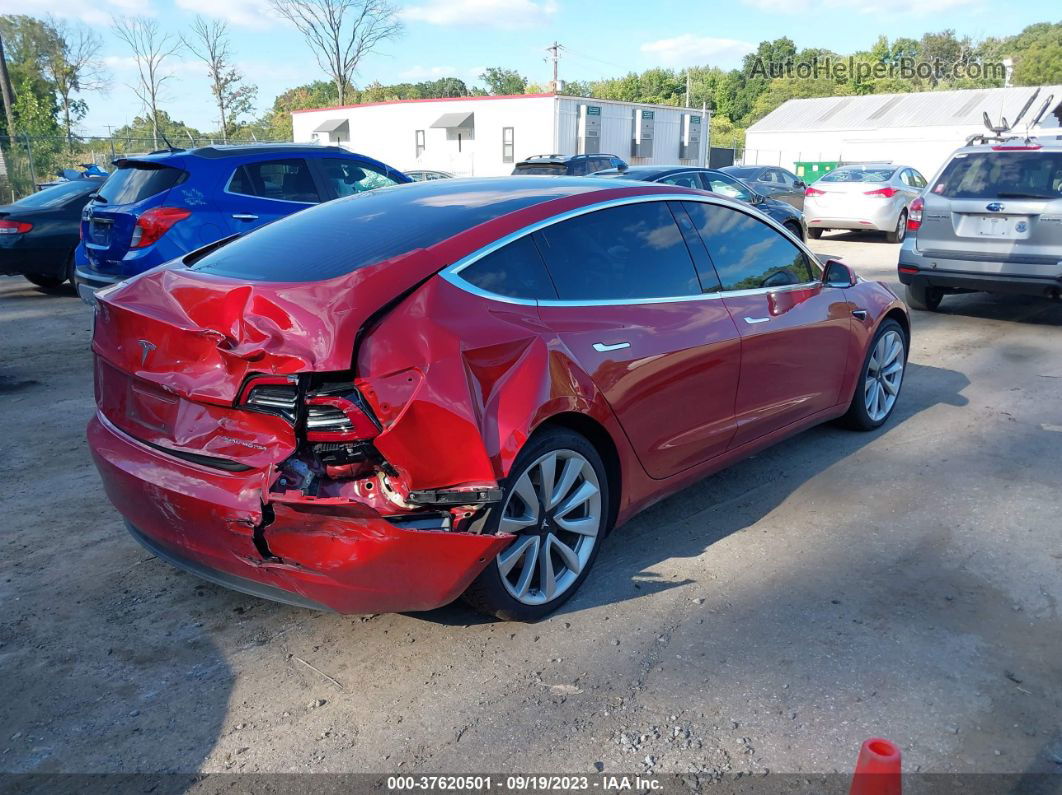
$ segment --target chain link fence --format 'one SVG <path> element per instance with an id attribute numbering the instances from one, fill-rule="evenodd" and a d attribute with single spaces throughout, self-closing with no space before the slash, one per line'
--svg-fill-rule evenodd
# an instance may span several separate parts
<path id="1" fill-rule="evenodd" d="M 166 147 L 165 142 L 160 138 L 158 143 L 151 137 L 91 136 L 77 136 L 68 140 L 64 137 L 34 137 L 26 135 L 6 136 L 0 136 L 0 203 L 10 202 L 36 191 L 42 185 L 62 179 L 63 170 L 72 169 L 80 172 L 92 164 L 106 171 L 112 170 L 112 161 L 120 157 L 146 153 Z M 226 143 L 219 138 L 186 135 L 182 138 L 169 136 L 174 147 L 189 148 L 220 144 L 279 143 L 281 141 L 260 141 L 252 139 L 229 139 Z"/>

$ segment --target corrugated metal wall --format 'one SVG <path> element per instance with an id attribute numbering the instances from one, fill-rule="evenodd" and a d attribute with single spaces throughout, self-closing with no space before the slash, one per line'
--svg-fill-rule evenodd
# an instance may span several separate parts
<path id="1" fill-rule="evenodd" d="M 708 134 L 706 122 L 704 126 L 699 157 L 695 159 L 679 160 L 679 153 L 682 131 L 682 118 L 684 114 L 700 115 L 700 111 L 652 105 L 640 105 L 587 98 L 559 97 L 558 102 L 558 152 L 565 154 L 578 154 L 578 126 L 580 105 L 589 104 L 601 107 L 601 135 L 600 152 L 610 154 L 615 154 L 633 164 L 669 164 L 702 165 Z M 631 144 L 633 135 L 635 111 L 645 108 L 654 111 L 654 134 L 653 157 L 635 158 L 631 156 Z"/>

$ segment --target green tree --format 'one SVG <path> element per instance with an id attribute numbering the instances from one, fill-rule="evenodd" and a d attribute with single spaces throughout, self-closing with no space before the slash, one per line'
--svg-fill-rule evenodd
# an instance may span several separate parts
<path id="1" fill-rule="evenodd" d="M 528 81 L 526 77 L 513 70 L 497 67 L 488 67 L 479 77 L 486 84 L 488 92 L 492 95 L 513 95 L 525 93 Z"/>

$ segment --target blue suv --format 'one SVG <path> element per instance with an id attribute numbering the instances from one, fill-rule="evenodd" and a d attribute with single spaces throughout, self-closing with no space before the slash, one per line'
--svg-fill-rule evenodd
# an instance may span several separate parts
<path id="1" fill-rule="evenodd" d="M 115 160 L 115 170 L 82 212 L 81 243 L 76 261 L 75 280 L 80 297 L 91 304 L 96 290 L 128 278 L 222 238 L 237 235 L 316 204 L 338 197 L 410 181 L 406 175 L 376 160 L 333 146 L 286 144 L 208 146 L 189 150 L 171 150 Z"/>

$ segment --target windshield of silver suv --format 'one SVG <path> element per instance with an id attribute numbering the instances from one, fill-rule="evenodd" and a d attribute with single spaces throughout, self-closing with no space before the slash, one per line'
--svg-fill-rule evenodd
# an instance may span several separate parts
<path id="1" fill-rule="evenodd" d="M 1062 152 L 1026 151 L 993 151 L 962 153 L 956 154 L 933 186 L 932 193 L 947 198 L 985 199 L 990 198 L 1029 198 L 1056 199 L 1062 196 Z"/>

